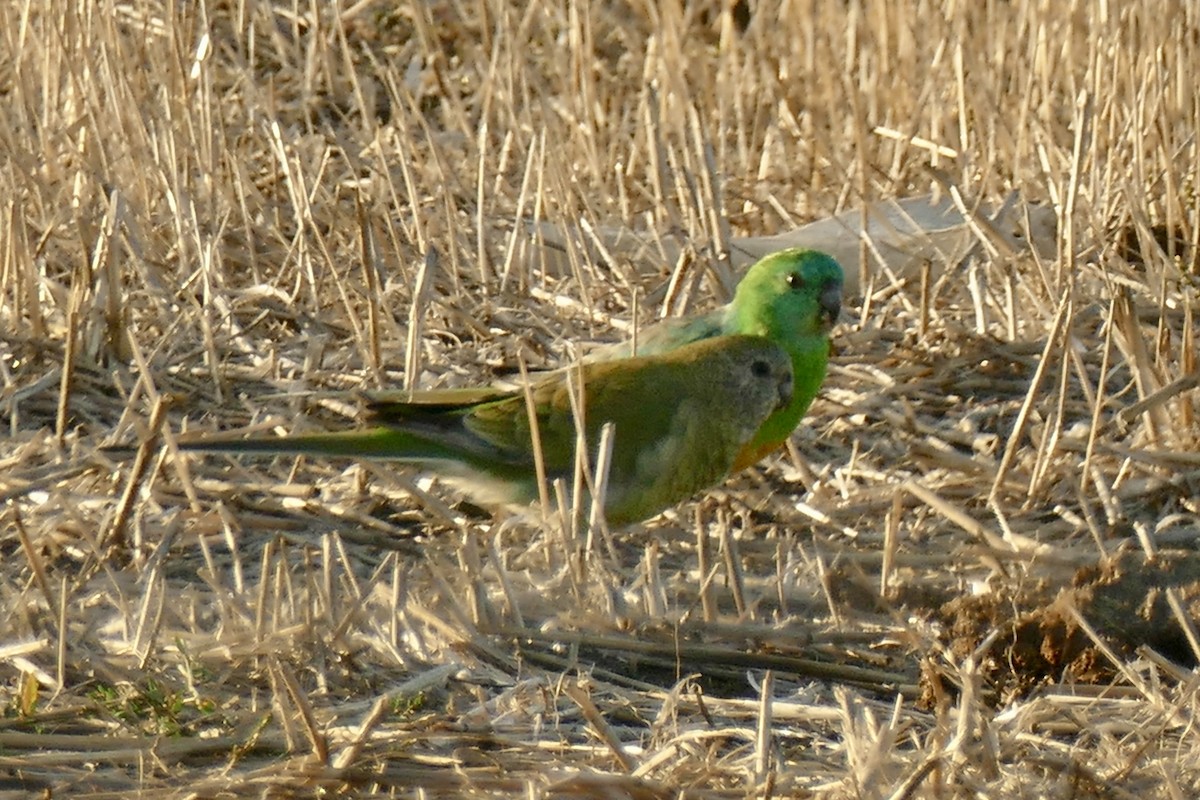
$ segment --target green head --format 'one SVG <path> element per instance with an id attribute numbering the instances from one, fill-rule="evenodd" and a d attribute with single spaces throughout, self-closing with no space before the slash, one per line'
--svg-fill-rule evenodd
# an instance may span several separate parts
<path id="1" fill-rule="evenodd" d="M 813 337 L 825 337 L 840 313 L 844 273 L 836 260 L 822 252 L 800 248 L 792 248 L 769 254 L 751 266 L 738 286 L 728 309 L 727 323 L 739 333 L 765 336 L 783 343 L 792 342 Z"/>
<path id="2" fill-rule="evenodd" d="M 784 250 L 768 255 L 752 265 L 736 289 L 734 299 L 728 306 L 723 325 L 725 332 L 764 336 L 782 347 L 791 357 L 794 376 L 794 391 L 790 405 L 770 415 L 735 461 L 735 470 L 752 464 L 784 442 L 798 424 L 818 392 L 826 374 L 830 350 L 829 332 L 840 312 L 844 272 L 834 258 L 822 252 L 797 248 Z"/>

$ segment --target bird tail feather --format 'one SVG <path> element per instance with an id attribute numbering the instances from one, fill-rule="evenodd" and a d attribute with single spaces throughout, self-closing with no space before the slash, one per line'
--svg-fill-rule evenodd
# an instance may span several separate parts
<path id="1" fill-rule="evenodd" d="M 199 436 L 194 439 L 182 438 L 178 442 L 181 450 L 203 452 L 309 455 L 359 458 L 377 458 L 418 463 L 452 460 L 452 455 L 436 443 L 397 429 L 376 428 L 372 429 L 278 436 L 259 436 L 245 437 L 223 434 Z"/>

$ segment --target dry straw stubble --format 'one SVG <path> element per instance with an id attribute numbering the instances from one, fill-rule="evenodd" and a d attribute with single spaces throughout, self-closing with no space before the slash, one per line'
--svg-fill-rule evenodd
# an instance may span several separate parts
<path id="1" fill-rule="evenodd" d="M 1007 626 L 984 648 L 940 635 L 937 605 L 961 594 L 1004 605 L 1024 586 L 1056 587 L 1129 543 L 1154 552 L 1191 543 L 1197 530 L 1192 311 L 1196 232 L 1197 22 L 1191 5 L 887 2 L 751 4 L 748 27 L 727 3 L 120 4 L 56 1 L 0 4 L 0 375 L 8 435 L 0 445 L 5 597 L 3 757 L 14 787 L 127 798 L 132 792 L 231 796 L 337 789 L 505 796 L 741 796 L 754 787 L 778 795 L 901 797 L 1048 795 L 1173 797 L 1196 792 L 1193 682 L 1159 652 L 1096 651 L 1107 691 L 1090 696 L 1047 666 L 1038 694 L 1003 673 Z M 725 300 L 734 270 L 719 258 L 731 237 L 769 235 L 868 203 L 933 190 L 932 169 L 973 200 L 999 203 L 1014 189 L 1056 211 L 1058 250 L 1051 258 L 987 247 L 924 285 L 878 278 L 841 330 L 829 385 L 788 452 L 675 515 L 589 551 L 556 530 L 497 526 L 433 484 L 384 469 L 290 460 L 182 460 L 169 436 L 182 425 L 303 427 L 343 421 L 344 403 L 304 391 L 474 382 L 521 358 L 533 366 L 570 359 L 571 342 L 623 338 L 633 322 Z M 669 262 L 598 259 L 572 248 L 566 270 L 548 268 L 528 221 L 582 231 L 613 224 L 684 238 L 695 252 Z M 96 445 L 159 436 L 167 443 L 135 471 L 95 455 Z M 938 695 L 926 711 L 913 700 L 921 651 Z M 1168 606 L 1188 615 L 1186 582 Z"/>

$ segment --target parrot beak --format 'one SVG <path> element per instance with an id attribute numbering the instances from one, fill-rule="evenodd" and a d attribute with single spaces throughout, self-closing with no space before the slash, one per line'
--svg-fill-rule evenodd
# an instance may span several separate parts
<path id="1" fill-rule="evenodd" d="M 777 387 L 779 401 L 774 411 L 782 410 L 790 405 L 793 397 L 794 386 L 791 371 L 781 377 Z"/>
<path id="2" fill-rule="evenodd" d="M 822 290 L 819 300 L 821 320 L 831 327 L 840 315 L 843 284 L 839 281 L 832 281 Z"/>

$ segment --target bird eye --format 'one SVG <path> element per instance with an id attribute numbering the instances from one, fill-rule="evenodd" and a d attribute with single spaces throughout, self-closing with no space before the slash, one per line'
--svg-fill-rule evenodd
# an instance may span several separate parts
<path id="1" fill-rule="evenodd" d="M 799 272 L 794 272 L 787 275 L 786 280 L 790 288 L 794 291 L 799 291 L 803 289 L 805 285 L 804 277 Z"/>
<path id="2" fill-rule="evenodd" d="M 751 371 L 754 376 L 760 378 L 764 378 L 769 376 L 771 372 L 770 364 L 762 360 L 757 360 L 751 363 Z"/>

